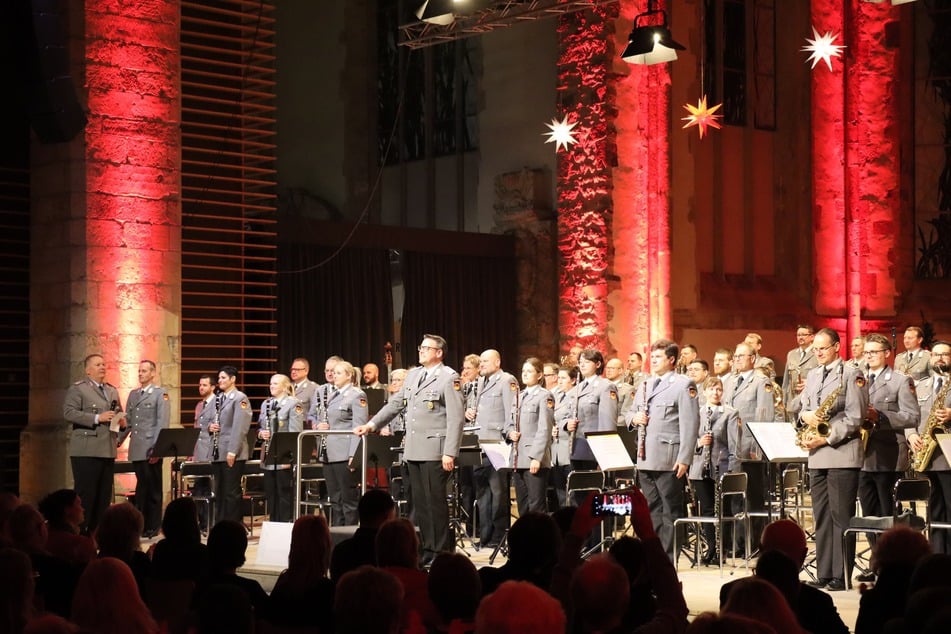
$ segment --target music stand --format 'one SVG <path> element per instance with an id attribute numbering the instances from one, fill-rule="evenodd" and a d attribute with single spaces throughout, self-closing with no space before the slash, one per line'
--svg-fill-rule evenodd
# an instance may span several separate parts
<path id="1" fill-rule="evenodd" d="M 268 446 L 268 451 L 262 460 L 262 467 L 266 465 L 280 465 L 295 464 L 297 459 L 297 444 L 299 432 L 284 431 L 272 434 Z"/>
<path id="2" fill-rule="evenodd" d="M 192 455 L 201 429 L 193 428 L 165 428 L 161 429 L 149 457 L 158 458 L 175 458 Z"/>
<path id="3" fill-rule="evenodd" d="M 378 434 L 369 434 L 362 437 L 363 442 L 367 442 L 367 462 L 369 467 L 374 468 L 378 468 L 382 465 L 388 467 L 397 461 L 398 454 L 400 451 L 398 444 L 394 448 L 394 436 L 382 436 Z M 350 466 L 356 471 L 364 467 L 362 463 L 362 452 L 356 451 L 353 456 L 353 460 Z"/>
<path id="4" fill-rule="evenodd" d="M 368 416 L 371 417 L 381 410 L 386 400 L 387 393 L 385 389 L 379 388 L 364 389 L 367 403 Z"/>

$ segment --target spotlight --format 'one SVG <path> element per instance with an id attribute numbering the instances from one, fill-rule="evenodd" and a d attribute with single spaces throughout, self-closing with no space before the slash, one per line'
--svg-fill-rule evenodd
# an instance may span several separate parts
<path id="1" fill-rule="evenodd" d="M 668 27 L 666 11 L 654 9 L 655 3 L 650 1 L 646 12 L 636 16 L 627 46 L 621 56 L 624 61 L 634 64 L 649 65 L 669 62 L 677 59 L 677 50 L 685 50 L 685 47 L 674 40 Z M 645 25 L 640 25 L 641 21 L 653 16 L 660 16 L 661 24 Z"/>
<path id="2" fill-rule="evenodd" d="M 891 4 L 894 6 L 910 3 L 916 0 L 891 0 Z M 884 2 L 884 0 L 862 0 L 865 2 L 870 3 L 874 3 L 879 4 Z"/>
<path id="3" fill-rule="evenodd" d="M 462 4 L 461 0 L 425 0 L 417 10 L 415 14 L 418 19 L 427 23 L 445 26 L 451 24 L 455 19 L 453 12 L 456 4 Z"/>

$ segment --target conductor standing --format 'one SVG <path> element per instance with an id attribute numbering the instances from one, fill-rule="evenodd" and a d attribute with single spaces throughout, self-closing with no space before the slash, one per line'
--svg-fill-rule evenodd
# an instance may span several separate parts
<path id="1" fill-rule="evenodd" d="M 426 334 L 417 350 L 420 367 L 409 371 L 401 390 L 390 398 L 385 406 L 364 425 L 355 428 L 354 433 L 362 436 L 383 426 L 405 411 L 405 457 L 416 511 L 416 518 L 422 537 L 422 564 L 431 563 L 437 553 L 452 550 L 454 545 L 451 537 L 446 490 L 449 475 L 453 470 L 461 441 L 464 422 L 464 405 L 459 374 L 443 364 L 447 341 L 440 336 Z"/>

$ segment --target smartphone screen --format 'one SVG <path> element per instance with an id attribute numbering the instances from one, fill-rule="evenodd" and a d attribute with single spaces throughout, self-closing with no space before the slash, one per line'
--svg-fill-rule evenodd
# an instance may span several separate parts
<path id="1" fill-rule="evenodd" d="M 595 496 L 592 506 L 592 516 L 627 516 L 631 514 L 632 508 L 632 503 L 630 493 L 626 492 L 607 492 Z"/>

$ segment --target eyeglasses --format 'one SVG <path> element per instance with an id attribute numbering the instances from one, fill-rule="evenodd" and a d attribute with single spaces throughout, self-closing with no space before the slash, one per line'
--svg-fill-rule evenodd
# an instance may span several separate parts
<path id="1" fill-rule="evenodd" d="M 422 351 L 427 350 L 434 351 L 439 350 L 439 348 L 438 348 L 430 346 L 419 345 L 417 349 L 418 352 L 424 352 Z"/>
<path id="2" fill-rule="evenodd" d="M 932 356 L 941 357 L 947 357 L 951 358 L 951 352 L 944 352 L 942 353 L 932 352 Z"/>
<path id="3" fill-rule="evenodd" d="M 736 360 L 748 357 L 752 357 L 755 355 L 749 354 L 736 354 L 731 357 L 735 360 Z"/>
<path id="4" fill-rule="evenodd" d="M 300 367 L 292 367 L 289 369 L 293 372 L 299 372 L 304 371 L 307 369 Z"/>
<path id="5" fill-rule="evenodd" d="M 836 345 L 834 344 L 829 346 L 821 347 L 814 346 L 814 350 L 820 352 L 824 352 L 831 349 Z"/>
<path id="6" fill-rule="evenodd" d="M 876 354 L 880 354 L 886 352 L 886 350 L 882 349 L 878 350 L 867 350 L 863 351 L 863 355 L 868 356 L 870 356 Z"/>

